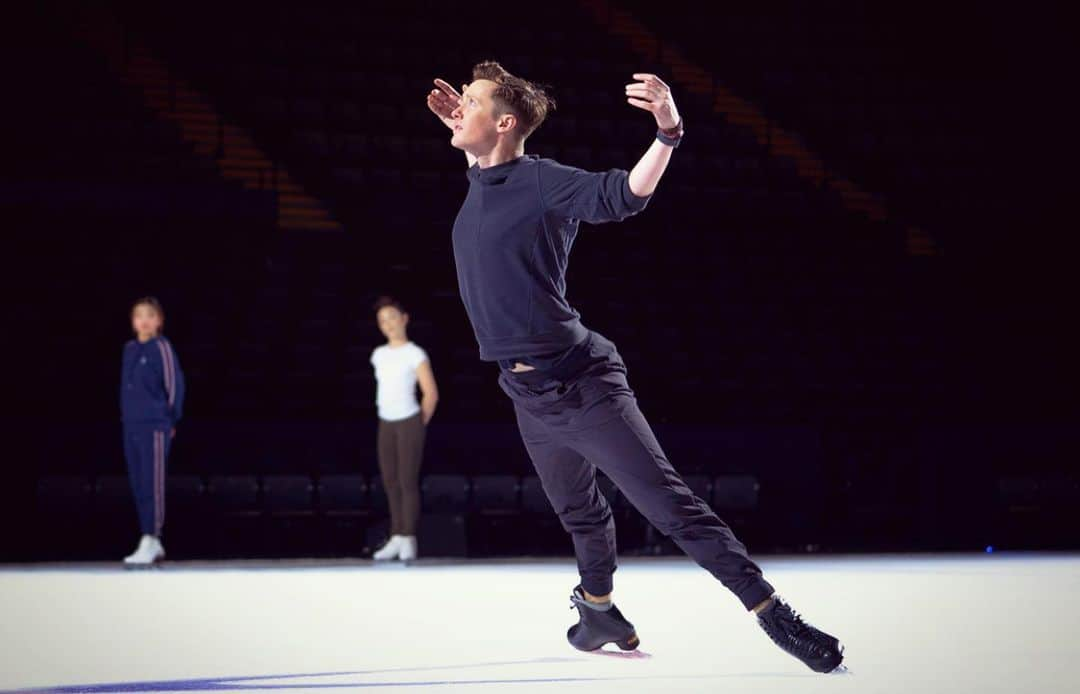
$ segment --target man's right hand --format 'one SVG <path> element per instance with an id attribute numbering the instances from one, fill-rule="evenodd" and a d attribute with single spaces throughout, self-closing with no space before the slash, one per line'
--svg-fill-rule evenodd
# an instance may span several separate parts
<path id="1" fill-rule="evenodd" d="M 432 90 L 427 97 L 427 104 L 430 110 L 449 128 L 454 129 L 454 119 L 451 114 L 461 103 L 461 94 L 454 89 L 449 83 L 444 80 L 436 78 L 434 82 L 437 88 Z"/>

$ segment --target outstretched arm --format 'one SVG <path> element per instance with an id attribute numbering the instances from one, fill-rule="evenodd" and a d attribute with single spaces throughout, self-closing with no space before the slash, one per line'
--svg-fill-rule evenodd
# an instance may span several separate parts
<path id="1" fill-rule="evenodd" d="M 442 79 L 436 78 L 433 83 L 437 86 L 427 96 L 427 106 L 440 120 L 445 125 L 453 131 L 454 119 L 451 113 L 459 106 L 462 96 L 449 83 Z M 466 152 L 467 165 L 471 168 L 476 161 L 474 156 Z"/>
<path id="2" fill-rule="evenodd" d="M 653 114 L 660 130 L 656 139 L 629 173 L 615 169 L 600 173 L 593 173 L 553 163 L 544 163 L 539 172 L 542 196 L 546 208 L 573 218 L 592 223 L 619 221 L 642 210 L 655 190 L 669 162 L 674 148 L 682 132 L 682 123 L 667 85 L 653 74 L 637 73 L 633 77 L 641 81 L 625 86 L 628 103 Z"/>
<path id="3" fill-rule="evenodd" d="M 628 103 L 653 114 L 660 130 L 681 135 L 682 123 L 668 86 L 656 76 L 648 73 L 634 73 L 633 78 L 639 82 L 626 85 L 626 95 Z M 636 196 L 645 197 L 653 194 L 670 160 L 674 147 L 657 139 L 653 141 L 649 148 L 630 172 L 628 182 L 631 192 Z"/>

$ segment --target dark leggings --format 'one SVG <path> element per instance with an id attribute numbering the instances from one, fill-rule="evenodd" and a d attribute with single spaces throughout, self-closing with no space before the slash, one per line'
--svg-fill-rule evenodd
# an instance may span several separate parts
<path id="1" fill-rule="evenodd" d="M 379 420 L 377 443 L 380 472 L 390 511 L 391 521 L 391 535 L 415 536 L 420 511 L 419 471 L 422 461 L 425 436 L 425 427 L 420 413 L 407 419 L 396 421 Z"/>

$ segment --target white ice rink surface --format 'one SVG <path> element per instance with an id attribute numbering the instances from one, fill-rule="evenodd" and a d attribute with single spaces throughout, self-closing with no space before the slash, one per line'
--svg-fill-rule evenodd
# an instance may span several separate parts
<path id="1" fill-rule="evenodd" d="M 233 691 L 325 692 L 601 692 L 673 694 L 683 692 L 902 692 L 907 693 L 1080 692 L 1080 556 L 1000 555 L 762 559 L 765 575 L 807 620 L 841 637 L 851 675 L 817 675 L 775 647 L 730 594 L 703 571 L 685 560 L 624 560 L 616 576 L 616 604 L 636 626 L 642 643 L 638 656 L 582 654 L 571 649 L 563 635 L 574 619 L 567 597 L 577 578 L 571 561 L 508 563 L 422 563 L 409 567 L 364 564 L 172 564 L 158 570 L 128 573 L 110 566 L 0 568 L 0 690 L 172 692 Z"/>

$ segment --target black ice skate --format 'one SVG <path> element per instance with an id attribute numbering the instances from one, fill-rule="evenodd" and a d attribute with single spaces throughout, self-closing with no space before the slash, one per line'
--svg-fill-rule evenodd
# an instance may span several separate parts
<path id="1" fill-rule="evenodd" d="M 808 624 L 788 605 L 775 596 L 772 604 L 758 615 L 759 624 L 772 640 L 783 650 L 800 660 L 813 670 L 820 673 L 842 672 L 843 648 L 836 638 Z"/>
<path id="2" fill-rule="evenodd" d="M 632 624 L 628 622 L 614 605 L 603 611 L 595 609 L 587 604 L 582 587 L 576 586 L 571 596 L 572 608 L 577 607 L 579 614 L 579 622 L 568 629 L 567 638 L 571 645 L 580 650 L 593 651 L 608 643 L 613 643 L 621 649 L 627 651 L 635 650 L 640 643 Z"/>

